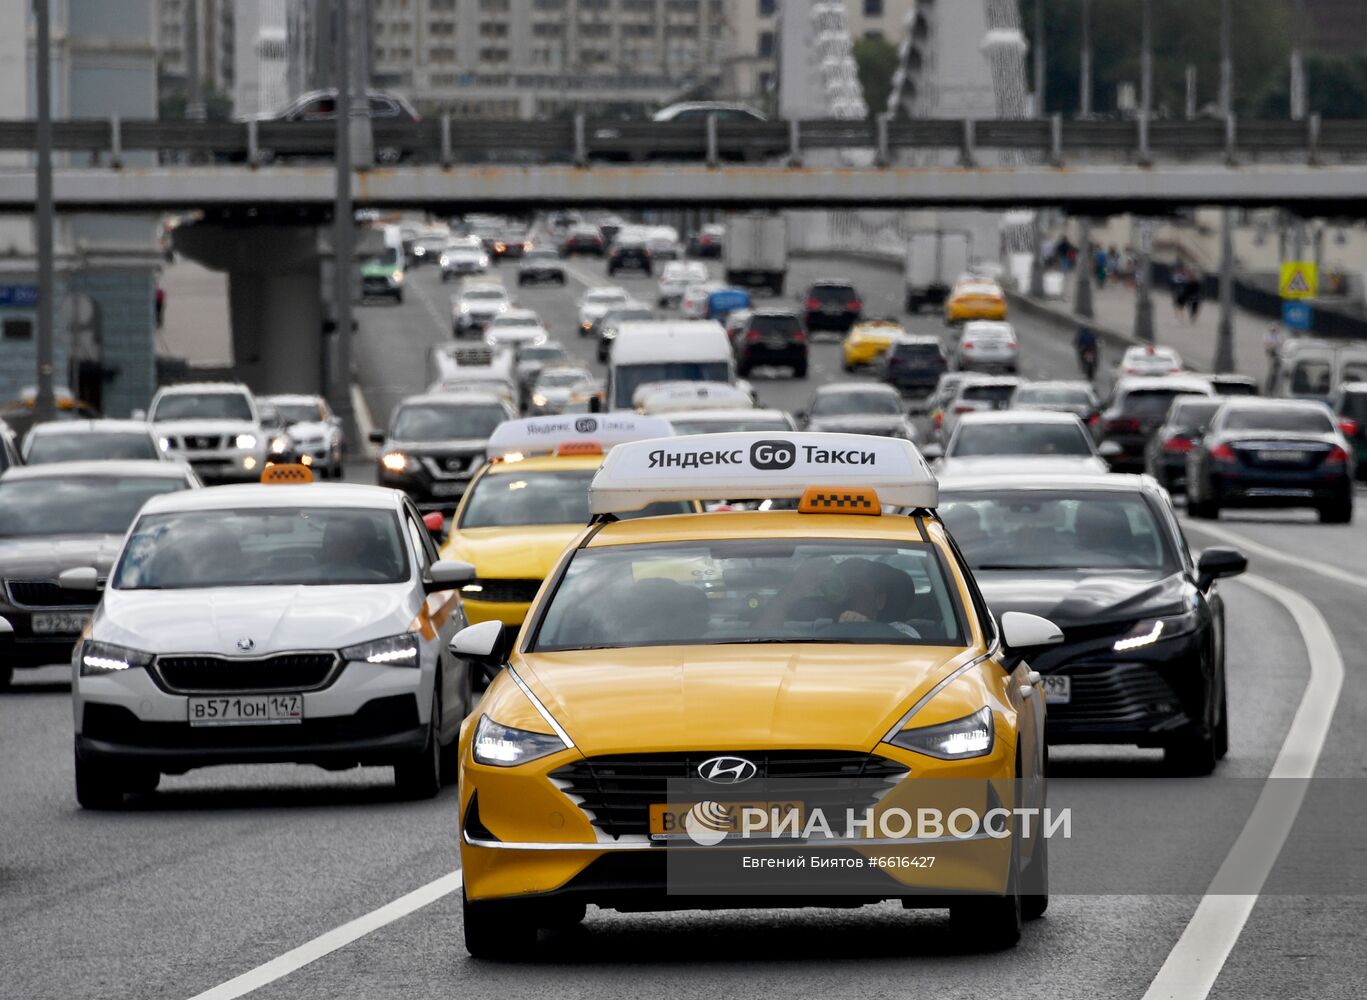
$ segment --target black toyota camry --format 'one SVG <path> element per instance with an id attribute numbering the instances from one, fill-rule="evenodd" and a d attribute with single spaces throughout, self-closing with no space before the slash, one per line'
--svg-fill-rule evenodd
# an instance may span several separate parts
<path id="1" fill-rule="evenodd" d="M 1167 493 L 1151 478 L 1134 475 L 1043 477 L 1022 475 L 943 480 L 939 512 L 972 569 L 986 601 L 996 615 L 1018 610 L 1047 617 L 1064 631 L 1064 643 L 1031 654 L 1031 666 L 1042 674 L 1047 705 L 1047 734 L 1051 743 L 1122 744 L 1163 748 L 1168 766 L 1181 773 L 1209 773 L 1227 750 L 1229 721 L 1226 713 L 1223 604 L 1215 580 L 1243 572 L 1247 559 L 1234 549 L 1212 548 L 1193 558 L 1181 534 Z"/>

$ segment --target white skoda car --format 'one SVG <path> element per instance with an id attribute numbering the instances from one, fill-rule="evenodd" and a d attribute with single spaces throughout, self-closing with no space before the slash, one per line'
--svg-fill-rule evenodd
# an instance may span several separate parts
<path id="1" fill-rule="evenodd" d="M 149 792 L 164 775 L 216 764 L 292 762 L 342 769 L 358 765 L 392 765 L 399 792 L 413 798 L 433 796 L 444 779 L 453 779 L 457 730 L 472 704 L 470 664 L 451 655 L 446 642 L 467 623 L 455 588 L 473 577 L 470 565 L 440 560 L 417 509 L 398 491 L 358 485 L 280 485 L 268 483 L 156 496 L 143 507 L 124 544 L 90 625 L 73 654 L 76 796 L 87 809 L 118 806 L 125 792 Z M 97 574 L 93 568 L 63 572 L 63 587 L 95 589 Z M 303 466 L 274 466 L 270 474 L 308 483 L 309 473 Z"/>

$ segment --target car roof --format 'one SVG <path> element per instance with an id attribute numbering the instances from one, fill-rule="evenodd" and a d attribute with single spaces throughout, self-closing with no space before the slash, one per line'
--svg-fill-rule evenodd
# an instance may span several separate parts
<path id="1" fill-rule="evenodd" d="M 1093 473 L 1043 473 L 1023 467 L 1021 472 L 984 475 L 947 476 L 939 479 L 943 503 L 945 494 L 961 491 L 978 491 L 995 492 L 1009 490 L 1073 490 L 1089 492 L 1105 491 L 1134 493 L 1159 490 L 1157 481 L 1145 474 L 1110 473 L 1100 476 Z"/>
<path id="2" fill-rule="evenodd" d="M 138 433 L 151 434 L 151 429 L 145 421 L 126 419 L 98 418 L 61 421 L 51 421 L 34 424 L 27 433 L 29 438 L 57 433 Z"/>
<path id="3" fill-rule="evenodd" d="M 449 391 L 433 391 L 406 397 L 396 404 L 401 407 L 413 404 L 469 405 L 495 403 L 501 405 L 502 401 L 497 393 L 487 391 L 458 389 Z"/>
<path id="4" fill-rule="evenodd" d="M 1080 380 L 1039 380 L 1028 382 L 1024 382 L 1017 388 L 1044 389 L 1068 389 L 1085 390 L 1095 392 L 1094 388 L 1090 383 Z"/>
<path id="5" fill-rule="evenodd" d="M 30 466 L 15 466 L 8 469 L 0 476 L 4 481 L 83 477 L 95 477 L 116 479 L 139 478 L 159 478 L 183 481 L 187 476 L 187 466 L 183 463 L 156 459 L 111 461 L 105 460 L 90 460 L 48 463 Z"/>
<path id="6" fill-rule="evenodd" d="M 1310 399 L 1251 397 L 1230 396 L 1220 397 L 1223 401 L 1222 408 L 1237 409 L 1261 409 L 1268 410 L 1275 409 L 1290 410 L 1294 409 L 1324 411 L 1327 405 L 1319 400 Z"/>
<path id="7" fill-rule="evenodd" d="M 312 404 L 322 402 L 322 397 L 318 395 L 302 394 L 273 394 L 257 398 L 268 402 L 278 404 Z"/>
<path id="8" fill-rule="evenodd" d="M 1022 423 L 1045 424 L 1080 425 L 1080 420 L 1074 413 L 1046 410 L 1002 410 L 1000 411 L 976 412 L 961 414 L 959 421 L 959 427 L 968 424 L 1013 424 Z"/>
<path id="9" fill-rule="evenodd" d="M 822 278 L 813 280 L 809 286 L 813 288 L 823 286 L 846 286 L 853 287 L 853 283 L 850 279 L 838 278 Z"/>
<path id="10" fill-rule="evenodd" d="M 402 494 L 398 491 L 378 486 L 342 483 L 324 483 L 300 485 L 266 484 L 255 483 L 223 486 L 200 490 L 190 490 L 154 497 L 143 507 L 144 513 L 283 507 L 366 507 L 376 509 L 399 510 L 402 504 Z"/>
<path id="11" fill-rule="evenodd" d="M 871 392 L 881 394 L 901 395 L 896 388 L 883 383 L 847 381 L 824 384 L 816 389 L 816 395 L 835 394 L 850 392 Z"/>
<path id="12" fill-rule="evenodd" d="M 775 409 L 758 409 L 733 408 L 729 409 L 687 409 L 663 412 L 654 415 L 666 420 L 692 420 L 723 423 L 729 420 L 753 419 L 757 417 L 774 418 L 786 422 L 789 418 L 786 411 Z"/>
<path id="13" fill-rule="evenodd" d="M 1200 395 L 1212 395 L 1214 391 L 1209 382 L 1200 376 L 1184 375 L 1159 375 L 1155 376 L 1124 376 L 1115 383 L 1115 394 L 1138 389 L 1166 389 L 1192 393 Z"/>
<path id="14" fill-rule="evenodd" d="M 222 381 L 216 382 L 204 381 L 202 382 L 189 382 L 166 385 L 158 389 L 158 395 L 162 395 L 186 393 L 238 393 L 251 395 L 251 390 L 243 383 Z"/>

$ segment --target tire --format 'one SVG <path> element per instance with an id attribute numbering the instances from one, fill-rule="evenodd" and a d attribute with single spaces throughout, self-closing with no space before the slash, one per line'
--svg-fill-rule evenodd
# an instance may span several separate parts
<path id="1" fill-rule="evenodd" d="M 1048 862 L 1048 852 L 1049 838 L 1041 836 L 1036 843 L 1034 856 L 1021 874 L 1021 906 L 1022 918 L 1027 921 L 1038 919 L 1046 912 L 1049 903 Z"/>
<path id="2" fill-rule="evenodd" d="M 1164 767 L 1171 773 L 1183 776 L 1203 776 L 1211 774 L 1218 763 L 1217 742 L 1213 731 L 1179 738 L 1164 746 Z"/>
<path id="3" fill-rule="evenodd" d="M 394 293 L 394 300 L 396 304 L 402 304 L 404 300 L 404 294 L 402 290 L 399 290 Z"/>
<path id="4" fill-rule="evenodd" d="M 1224 759 L 1228 753 L 1229 739 L 1229 725 L 1226 693 L 1227 689 L 1222 676 L 1222 684 L 1219 705 L 1219 718 L 1216 724 L 1214 733 L 1215 755 L 1218 761 Z"/>
<path id="5" fill-rule="evenodd" d="M 1006 894 L 999 896 L 982 896 L 967 898 L 950 906 L 951 924 L 960 939 L 980 941 L 984 951 L 1001 951 L 1017 946 L 1021 936 L 1023 917 L 1017 847 L 1013 844 Z"/>
<path id="6" fill-rule="evenodd" d="M 1319 519 L 1321 523 L 1332 524 L 1351 524 L 1353 512 L 1353 504 L 1351 495 L 1339 500 L 1334 501 L 1319 508 Z"/>
<path id="7" fill-rule="evenodd" d="M 75 758 L 75 793 L 78 804 L 83 808 L 89 810 L 102 810 L 115 809 L 122 805 L 124 793 L 117 771 L 111 767 L 84 760 L 76 753 Z"/>
<path id="8" fill-rule="evenodd" d="M 793 377 L 796 379 L 806 379 L 808 376 L 808 367 L 806 363 L 793 366 Z"/>
<path id="9" fill-rule="evenodd" d="M 395 788 L 402 798 L 410 800 L 430 799 L 436 795 L 441 785 L 441 763 L 442 753 L 437 726 L 439 707 L 438 695 L 434 692 L 433 699 L 432 716 L 429 722 L 427 740 L 423 749 L 413 753 L 394 765 Z"/>
<path id="10" fill-rule="evenodd" d="M 0 667 L 0 691 L 7 690 L 11 685 L 13 679 L 14 669 L 12 666 L 4 665 Z"/>
<path id="11" fill-rule="evenodd" d="M 473 958 L 485 960 L 509 961 L 530 957 L 537 945 L 537 926 L 526 904 L 505 900 L 470 901 L 462 888 L 463 937 L 466 949 Z"/>
<path id="12" fill-rule="evenodd" d="M 1188 493 L 1187 512 L 1188 516 L 1194 519 L 1205 520 L 1214 520 L 1218 519 L 1219 507 L 1214 501 L 1206 500 L 1196 501 L 1191 499 Z"/>
<path id="13" fill-rule="evenodd" d="M 383 147 L 375 151 L 375 159 L 378 164 L 389 166 L 399 164 L 403 158 L 402 150 L 392 147 Z"/>

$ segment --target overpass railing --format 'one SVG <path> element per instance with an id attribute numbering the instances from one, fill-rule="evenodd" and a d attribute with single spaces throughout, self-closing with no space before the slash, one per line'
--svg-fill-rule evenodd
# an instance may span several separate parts
<path id="1" fill-rule="evenodd" d="M 1003 119 L 899 119 L 744 122 L 716 119 L 680 123 L 577 118 L 551 121 L 463 119 L 441 116 L 413 122 L 373 122 L 373 144 L 380 164 L 408 162 L 446 165 L 468 163 L 533 164 L 645 163 L 655 159 L 704 161 L 709 163 L 785 161 L 797 166 L 808 153 L 856 148 L 872 150 L 875 165 L 889 165 L 906 153 L 951 153 L 960 166 L 975 166 L 979 152 L 1007 150 L 1037 154 L 1042 161 L 1062 166 L 1086 152 L 1137 163 L 1223 158 L 1231 162 L 1269 157 L 1307 162 L 1347 162 L 1367 158 L 1367 121 L 1310 118 L 1305 121 L 1212 119 L 1181 120 Z M 332 122 L 206 122 L 110 118 L 53 122 L 54 149 L 89 156 L 92 165 L 119 165 L 125 152 L 154 152 L 162 161 L 266 163 L 331 157 L 334 129 Z M 30 120 L 0 120 L 0 151 L 32 151 L 36 144 L 36 123 Z"/>

